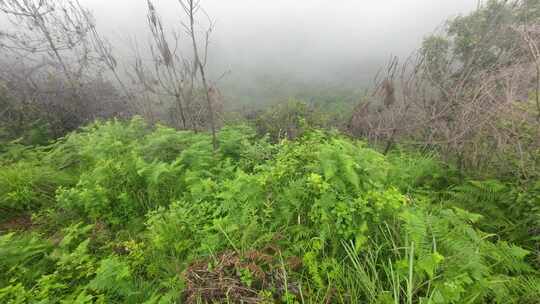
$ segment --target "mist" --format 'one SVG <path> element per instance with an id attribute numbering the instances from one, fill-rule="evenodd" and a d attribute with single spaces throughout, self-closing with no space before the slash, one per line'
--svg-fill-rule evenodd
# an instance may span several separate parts
<path id="1" fill-rule="evenodd" d="M 477 7 L 477 0 L 404 0 L 358 1 L 351 0 L 333 1 L 309 0 L 289 1 L 284 0 L 268 1 L 240 0 L 231 1 L 215 0 L 202 0 L 201 5 L 216 25 L 211 38 L 208 68 L 214 80 L 231 103 L 251 104 L 256 103 L 263 104 L 299 95 L 314 88 L 330 88 L 361 92 L 372 85 L 374 76 L 393 55 L 404 59 L 418 48 L 423 38 L 436 30 L 449 18 L 470 12 Z M 100 31 L 112 41 L 122 56 L 128 60 L 132 57 L 133 43 L 143 45 L 148 41 L 147 22 L 147 4 L 145 0 L 83 0 L 82 4 L 93 12 Z M 181 8 L 175 0 L 153 0 L 169 30 L 181 30 Z M 208 21 L 201 17 L 201 23 Z"/>
<path id="2" fill-rule="evenodd" d="M 308 81 L 348 81 L 370 75 L 392 55 L 405 57 L 418 47 L 423 37 L 432 32 L 448 18 L 467 13 L 476 7 L 477 0 L 437 0 L 329 1 L 313 0 L 287 1 L 283 0 L 269 1 L 237 0 L 233 1 L 205 0 L 200 3 L 215 23 L 210 55 L 212 66 L 218 70 L 231 71 L 231 77 L 237 78 L 243 75 L 264 74 L 288 76 Z M 127 45 L 127 37 L 134 37 L 145 42 L 146 16 L 146 1 L 120 0 L 83 0 L 83 4 L 93 12 L 102 31 L 115 41 Z M 169 25 L 178 28 L 180 24 L 180 7 L 175 0 L 157 0 L 155 4 Z"/>

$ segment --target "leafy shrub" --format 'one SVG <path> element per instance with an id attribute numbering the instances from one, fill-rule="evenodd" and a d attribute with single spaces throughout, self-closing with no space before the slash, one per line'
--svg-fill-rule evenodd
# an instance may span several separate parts
<path id="1" fill-rule="evenodd" d="M 390 171 L 388 177 L 388 184 L 393 185 L 405 192 L 424 190 L 431 194 L 435 191 L 440 190 L 445 190 L 452 185 L 460 183 L 460 177 L 456 170 L 443 164 L 435 155 L 427 155 L 410 151 L 405 151 L 395 150 L 387 156 L 387 161 L 391 162 Z"/>
<path id="2" fill-rule="evenodd" d="M 420 206 L 404 211 L 400 216 L 399 222 L 389 223 L 372 237 L 366 250 L 358 251 L 349 244 L 345 244 L 352 267 L 346 264 L 339 279 L 344 287 L 363 291 L 363 296 L 371 303 L 413 303 L 417 299 L 434 303 L 484 303 L 488 302 L 503 303 L 517 302 L 522 303 L 533 303 L 533 299 L 538 296 L 537 282 L 525 288 L 526 283 L 535 278 L 535 272 L 525 260 L 528 251 L 507 243 L 489 239 L 489 235 L 470 227 L 482 217 L 459 209 L 445 209 L 429 213 Z"/>
<path id="3" fill-rule="evenodd" d="M 484 215 L 484 217 L 479 223 L 484 230 L 488 232 L 495 233 L 508 240 L 526 247 L 531 250 L 535 250 L 538 256 L 540 256 L 540 249 L 538 246 L 540 226 L 540 182 L 522 185 L 504 183 L 496 180 L 487 180 L 485 181 L 469 181 L 452 189 L 451 193 L 452 197 L 451 203 Z"/>
<path id="4" fill-rule="evenodd" d="M 50 268 L 50 264 L 46 259 L 53 245 L 41 239 L 35 235 L 18 236 L 13 233 L 0 235 L 0 254 L 2 257 L 2 262 L 0 265 L 0 270 L 3 274 L 0 277 L 0 288 L 13 283 L 13 277 L 17 276 L 20 282 L 26 284 L 33 281 Z"/>
<path id="5" fill-rule="evenodd" d="M 130 217 L 141 217 L 147 212 L 180 199 L 191 199 L 205 190 L 201 180 L 209 181 L 223 175 L 231 174 L 235 166 L 247 168 L 253 166 L 257 158 L 263 159 L 269 157 L 261 150 L 256 152 L 254 147 L 269 149 L 263 142 L 255 139 L 254 132 L 245 127 L 226 127 L 218 134 L 221 144 L 219 155 L 215 155 L 210 138 L 207 135 L 184 131 L 179 132 L 159 126 L 153 130 L 137 118 L 128 123 L 116 122 L 96 124 L 68 137 L 57 149 L 76 156 L 82 172 L 78 183 L 75 187 L 62 189 L 58 195 L 58 201 L 63 208 L 77 210 L 95 220 L 102 219 L 111 224 L 118 225 L 127 222 Z M 264 153 L 259 156 L 254 153 Z"/>
<path id="6" fill-rule="evenodd" d="M 53 205 L 55 202 L 55 191 L 60 186 L 66 186 L 71 184 L 72 180 L 71 176 L 49 166 L 45 166 L 30 162 L 25 161 L 4 166 L 0 172 L 0 209 L 7 213 L 35 210 L 42 206 Z"/>
<path id="7" fill-rule="evenodd" d="M 324 125 L 325 121 L 324 115 L 313 106 L 305 102 L 296 100 L 288 100 L 290 101 L 278 104 L 258 114 L 254 120 L 258 133 L 263 135 L 268 134 L 273 142 L 277 142 L 283 139 L 294 139 L 302 136 L 310 128 Z"/>
<path id="8" fill-rule="evenodd" d="M 60 226 L 71 225 L 58 231 L 50 231 L 50 227 L 35 227 L 45 233 L 10 234 L 0 237 L 0 252 L 8 259 L 0 268 L 7 275 L 0 278 L 0 301 L 39 302 L 173 303 L 181 300 L 183 293 L 212 286 L 216 274 L 222 274 L 248 289 L 253 282 L 264 282 L 248 293 L 279 303 L 309 302 L 316 303 L 534 303 L 540 282 L 534 258 L 536 239 L 529 229 L 535 229 L 538 189 L 531 185 L 521 187 L 494 181 L 460 183 L 459 176 L 432 157 L 401 151 L 385 156 L 359 142 L 334 133 L 312 130 L 295 140 L 272 144 L 265 138 L 258 138 L 254 130 L 244 125 L 224 127 L 218 134 L 219 148 L 214 152 L 209 134 L 173 130 L 162 126 L 150 127 L 137 117 L 131 121 L 98 122 L 43 149 L 30 149 L 22 159 L 10 156 L 0 174 L 19 176 L 16 186 L 3 191 L 17 193 L 14 189 L 30 189 L 31 195 L 9 203 L 34 201 L 32 209 L 43 206 L 35 215 L 45 220 L 59 214 L 70 214 Z M 60 167 L 65 174 L 77 179 L 75 184 L 56 182 L 46 189 L 47 196 L 39 197 L 40 182 L 59 180 L 58 169 L 42 170 Z M 199 270 L 208 275 L 203 286 L 192 286 Z M 200 301 L 215 301 L 215 293 Z M 59 186 L 55 196 L 49 195 Z"/>
<path id="9" fill-rule="evenodd" d="M 132 278 L 128 264 L 117 257 L 111 256 L 100 260 L 94 253 L 92 248 L 93 244 L 89 234 L 95 228 L 91 225 L 83 225 L 79 223 L 64 229 L 62 239 L 53 250 L 53 243 L 44 240 L 37 236 L 19 236 L 11 234 L 0 237 L 0 251 L 5 259 L 1 269 L 6 275 L 6 280 L 0 280 L 0 300 L 4 303 L 33 303 L 37 302 L 72 303 L 94 303 L 94 301 L 105 303 L 140 303 L 140 297 L 143 292 L 139 291 Z"/>

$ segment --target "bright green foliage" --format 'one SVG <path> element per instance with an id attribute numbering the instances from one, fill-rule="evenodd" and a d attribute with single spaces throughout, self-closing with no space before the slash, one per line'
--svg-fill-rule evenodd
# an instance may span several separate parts
<path id="1" fill-rule="evenodd" d="M 16 176 L 21 189 L 40 189 L 38 181 L 55 181 L 59 171 L 76 180 L 75 184 L 56 182 L 46 189 L 44 198 L 34 195 L 36 202 L 28 205 L 38 223 L 70 214 L 50 227 L 35 227 L 33 232 L 0 235 L 0 303 L 173 303 L 183 300 L 194 283 L 185 280 L 194 265 L 207 264 L 208 272 L 226 268 L 224 281 L 236 279 L 246 288 L 260 288 L 259 297 L 280 303 L 531 303 L 537 299 L 540 282 L 534 261 L 534 238 L 527 237 L 524 230 L 504 222 L 510 216 L 524 216 L 526 210 L 536 210 L 537 188 L 522 189 L 492 182 L 460 184 L 453 171 L 444 168 L 434 158 L 402 152 L 384 156 L 362 143 L 331 132 L 310 131 L 294 141 L 284 140 L 274 145 L 258 137 L 252 129 L 243 125 L 224 127 L 218 135 L 219 149 L 214 152 L 209 134 L 178 131 L 161 126 L 151 127 L 138 118 L 128 122 L 112 121 L 94 124 L 68 136 L 40 152 L 40 162 L 14 158 L 0 173 Z M 221 257 L 226 253 L 235 269 L 224 267 Z M 9 181 L 0 179 L 0 189 L 8 189 Z M 530 226 L 538 219 L 531 215 L 526 225 Z M 52 172 L 41 168 L 57 168 Z"/>
<path id="2" fill-rule="evenodd" d="M 22 283 L 29 283 L 39 278 L 42 273 L 44 268 L 47 268 L 48 264 L 45 258 L 52 247 L 51 244 L 41 239 L 35 235 L 30 235 L 18 236 L 13 233 L 0 236 L 0 253 L 2 257 L 2 262 L 0 266 L 0 270 L 3 275 L 0 279 L 1 286 L 5 286 L 14 283 L 13 277 L 15 274 Z"/>
<path id="3" fill-rule="evenodd" d="M 485 217 L 479 223 L 483 229 L 492 233 L 496 233 L 513 242 L 519 243 L 532 250 L 536 250 L 539 258 L 540 252 L 538 247 L 540 227 L 540 181 L 529 185 L 505 184 L 495 180 L 488 180 L 486 181 L 471 181 L 455 188 L 451 191 L 452 197 L 452 201 L 456 204 L 485 215 Z"/>
<path id="4" fill-rule="evenodd" d="M 22 211 L 39 207 L 43 204 L 52 204 L 54 201 L 54 191 L 59 185 L 68 184 L 70 179 L 59 172 L 49 167 L 36 166 L 35 164 L 21 163 L 17 163 L 3 168 L 0 172 L 0 208 L 12 211 Z"/>
<path id="5" fill-rule="evenodd" d="M 402 191 L 407 192 L 416 191 L 427 191 L 432 196 L 436 190 L 443 190 L 454 184 L 459 183 L 459 176 L 453 169 L 443 167 L 434 155 L 423 155 L 418 153 L 397 151 L 397 150 L 387 156 L 387 160 L 391 163 L 390 170 L 387 183 L 398 187 Z"/>
<path id="6" fill-rule="evenodd" d="M 72 149 L 71 153 L 81 160 L 78 164 L 82 171 L 77 187 L 59 190 L 58 201 L 64 208 L 77 210 L 93 219 L 101 219 L 116 225 L 125 223 L 129 217 L 141 216 L 160 206 L 166 206 L 175 200 L 182 199 L 202 201 L 212 185 L 212 180 L 230 176 L 235 168 L 251 169 L 259 162 L 269 157 L 268 144 L 260 143 L 262 149 L 258 150 L 258 146 L 252 145 L 255 133 L 245 127 L 223 129 L 220 133 L 221 148 L 218 156 L 213 153 L 210 139 L 205 135 L 185 131 L 179 132 L 163 127 L 157 127 L 153 132 L 140 120 L 135 119 L 126 127 L 120 123 L 109 122 L 102 125 L 98 124 L 87 128 L 82 132 L 68 137 L 65 144 Z"/>
<path id="7" fill-rule="evenodd" d="M 99 260 L 92 247 L 96 245 L 92 239 L 87 237 L 94 227 L 77 224 L 64 228 L 62 241 L 55 246 L 49 241 L 40 239 L 35 236 L 17 236 L 10 234 L 0 237 L 0 251 L 6 259 L 2 270 L 10 280 L 6 282 L 1 281 L 0 298 L 1 303 L 32 303 L 36 302 L 55 303 L 92 303 L 96 301 L 100 303 L 123 302 L 140 303 L 137 298 L 141 293 L 134 284 L 128 264 L 115 257 Z"/>
<path id="8" fill-rule="evenodd" d="M 0 158 L 0 211 L 2 212 L 0 218 L 13 214 L 36 209 L 40 207 L 47 207 L 55 204 L 55 191 L 60 186 L 69 185 L 73 183 L 73 177 L 65 172 L 61 171 L 56 165 L 43 161 L 44 153 L 38 150 L 30 151 L 26 148 L 20 145 L 8 145 L 5 153 Z"/>
<path id="9" fill-rule="evenodd" d="M 517 273 L 534 273 L 530 265 L 523 261 L 528 252 L 516 246 L 494 240 L 491 242 L 486 240 L 490 236 L 469 227 L 470 223 L 477 221 L 481 217 L 459 209 L 442 211 L 426 215 L 425 211 L 415 208 L 404 212 L 401 216 L 402 232 L 395 224 L 382 227 L 378 238 L 372 239 L 368 250 L 364 253 L 358 252 L 349 244 L 344 244 L 353 267 L 352 273 L 344 271 L 343 284 L 349 288 L 361 289 L 371 303 L 459 303 L 484 303 L 492 301 L 496 303 L 532 303 L 539 294 L 535 286 L 522 286 L 531 279 L 526 276 L 516 277 Z"/>

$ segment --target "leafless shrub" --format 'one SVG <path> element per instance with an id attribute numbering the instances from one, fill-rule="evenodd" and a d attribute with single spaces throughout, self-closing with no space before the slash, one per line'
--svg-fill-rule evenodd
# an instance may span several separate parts
<path id="1" fill-rule="evenodd" d="M 459 168 L 495 167 L 509 161 L 501 159 L 510 155 L 518 161 L 519 175 L 525 175 L 534 170 L 529 159 L 537 153 L 540 144 L 539 125 L 536 119 L 537 111 L 533 111 L 532 102 L 528 97 L 531 90 L 538 92 L 540 71 L 536 44 L 540 41 L 540 35 L 534 35 L 531 27 L 526 32 L 521 32 L 524 43 L 515 45 L 500 52 L 496 60 L 488 61 L 483 59 L 484 53 L 480 50 L 474 50 L 466 62 L 447 52 L 432 54 L 428 48 L 419 51 L 398 66 L 394 58 L 389 64 L 382 78 L 378 78 L 372 99 L 359 105 L 354 112 L 350 125 L 351 132 L 368 138 L 372 141 L 383 146 L 386 154 L 395 141 L 429 149 L 436 149 L 448 160 L 455 160 Z M 503 28 L 507 35 L 513 29 Z M 538 107 L 536 96 L 534 104 Z"/>
<path id="2" fill-rule="evenodd" d="M 2 0 L 0 4 L 0 12 L 10 24 L 6 30 L 0 32 L 0 54 L 2 58 L 0 73 L 0 79 L 8 89 L 15 106 L 25 105 L 26 109 L 30 106 L 43 115 L 42 119 L 57 121 L 55 133 L 61 134 L 98 117 L 106 117 L 126 115 L 128 111 L 126 101 L 126 95 L 122 96 L 107 78 L 106 72 L 111 72 L 118 77 L 115 60 L 107 43 L 97 32 L 91 14 L 80 5 L 78 1 L 50 0 Z"/>
<path id="3" fill-rule="evenodd" d="M 218 111 L 222 106 L 219 92 L 215 86 L 211 85 L 207 77 L 206 69 L 210 39 L 210 35 L 213 29 L 213 23 L 209 20 L 209 25 L 204 31 L 204 38 L 201 42 L 198 36 L 197 23 L 197 14 L 203 11 L 198 1 L 179 1 L 186 21 L 181 24 L 181 31 L 167 31 L 152 1 L 147 1 L 148 7 L 147 20 L 151 35 L 151 41 L 149 47 L 151 59 L 147 60 L 143 59 L 140 50 L 136 47 L 136 59 L 133 68 L 132 78 L 140 90 L 152 95 L 157 99 L 171 100 L 173 105 L 170 117 L 177 128 L 199 130 L 210 126 L 214 139 L 214 145 L 218 144 L 215 139 Z"/>

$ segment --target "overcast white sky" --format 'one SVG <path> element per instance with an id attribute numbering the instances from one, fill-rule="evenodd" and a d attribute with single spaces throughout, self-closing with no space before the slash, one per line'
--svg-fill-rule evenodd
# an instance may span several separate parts
<path id="1" fill-rule="evenodd" d="M 334 67 L 348 66 L 352 67 L 387 58 L 392 54 L 405 56 L 417 47 L 424 36 L 432 32 L 448 18 L 469 12 L 477 6 L 477 0 L 276 0 L 201 0 L 201 4 L 216 22 L 216 30 L 213 42 L 214 60 L 219 61 L 219 65 L 238 70 L 260 70 L 266 67 L 280 71 L 292 70 L 301 73 L 319 73 Z M 112 38 L 125 40 L 129 33 L 145 41 L 146 11 L 146 0 L 82 0 L 83 3 L 93 11 L 102 30 Z M 176 0 L 153 0 L 159 11 L 171 25 L 179 25 L 180 9 Z"/>

